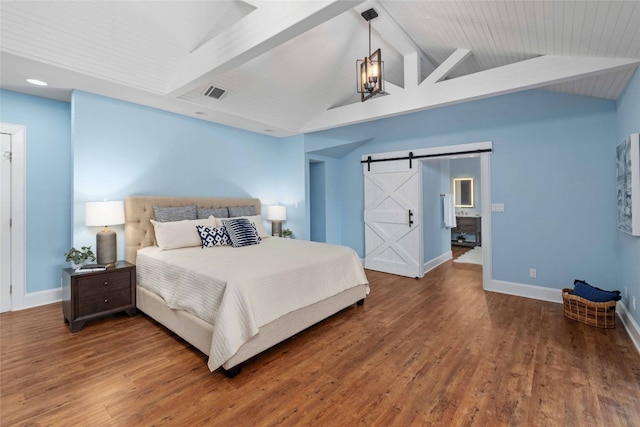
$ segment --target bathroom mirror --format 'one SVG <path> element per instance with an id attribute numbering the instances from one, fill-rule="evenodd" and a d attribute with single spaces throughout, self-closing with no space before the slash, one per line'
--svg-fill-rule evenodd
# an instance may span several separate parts
<path id="1" fill-rule="evenodd" d="M 453 181 L 453 189 L 454 203 L 455 207 L 466 208 L 474 208 L 474 182 L 473 178 L 454 178 Z"/>

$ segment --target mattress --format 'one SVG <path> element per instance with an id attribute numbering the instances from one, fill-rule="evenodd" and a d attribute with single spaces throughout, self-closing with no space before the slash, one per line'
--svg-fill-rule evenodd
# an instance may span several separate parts
<path id="1" fill-rule="evenodd" d="M 289 313 L 340 293 L 355 286 L 367 284 L 366 276 L 356 253 L 349 247 L 291 239 L 265 238 L 260 244 L 236 248 L 229 246 L 206 248 L 195 247 L 164 251 L 154 246 L 138 250 L 136 264 L 138 285 L 160 296 L 170 308 L 189 312 L 214 326 L 208 366 L 213 371 L 228 359 L 263 326 Z"/>

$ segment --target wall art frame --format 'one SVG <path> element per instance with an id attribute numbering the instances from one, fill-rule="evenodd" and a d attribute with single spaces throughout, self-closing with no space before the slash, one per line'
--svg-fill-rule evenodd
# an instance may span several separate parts
<path id="1" fill-rule="evenodd" d="M 640 134 L 630 134 L 627 138 L 616 147 L 616 173 L 617 209 L 617 226 L 619 230 L 634 236 L 640 236 Z"/>

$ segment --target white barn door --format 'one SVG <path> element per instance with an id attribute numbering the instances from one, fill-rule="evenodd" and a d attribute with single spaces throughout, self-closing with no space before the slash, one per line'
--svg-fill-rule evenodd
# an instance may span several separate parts
<path id="1" fill-rule="evenodd" d="M 408 159 L 367 163 L 363 163 L 364 179 L 364 197 L 365 207 L 364 212 L 365 234 L 365 268 L 410 277 L 423 277 L 422 195 L 422 167 L 420 161 L 412 161 L 412 168 Z"/>

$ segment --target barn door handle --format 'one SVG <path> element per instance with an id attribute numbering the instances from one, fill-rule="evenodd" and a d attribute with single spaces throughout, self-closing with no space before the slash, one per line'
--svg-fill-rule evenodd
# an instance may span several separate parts
<path id="1" fill-rule="evenodd" d="M 411 227 L 414 222 L 412 219 L 413 214 L 411 210 L 408 211 L 409 219 L 409 227 Z"/>

